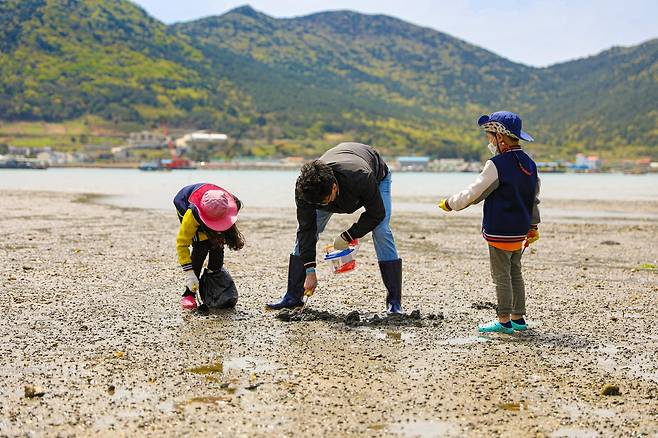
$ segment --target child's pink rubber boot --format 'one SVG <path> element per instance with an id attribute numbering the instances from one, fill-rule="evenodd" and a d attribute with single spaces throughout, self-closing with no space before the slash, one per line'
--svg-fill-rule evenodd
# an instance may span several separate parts
<path id="1" fill-rule="evenodd" d="M 181 307 L 186 310 L 193 310 L 197 308 L 197 304 L 194 296 L 192 295 L 186 295 L 181 298 L 180 303 Z"/>

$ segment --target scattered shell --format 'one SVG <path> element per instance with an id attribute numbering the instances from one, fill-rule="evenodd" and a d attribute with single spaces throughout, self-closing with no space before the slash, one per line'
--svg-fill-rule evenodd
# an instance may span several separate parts
<path id="1" fill-rule="evenodd" d="M 46 391 L 43 387 L 29 384 L 24 386 L 24 391 L 25 397 L 28 398 L 41 397 L 45 395 Z"/>

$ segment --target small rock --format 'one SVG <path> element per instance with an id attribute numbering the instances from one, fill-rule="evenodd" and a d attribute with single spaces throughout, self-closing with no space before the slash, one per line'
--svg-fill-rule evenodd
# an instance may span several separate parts
<path id="1" fill-rule="evenodd" d="M 355 325 L 359 323 L 360 321 L 360 316 L 358 312 L 359 311 L 353 311 L 346 315 L 345 320 L 345 324 L 350 325 Z"/>
<path id="2" fill-rule="evenodd" d="M 46 392 L 45 389 L 39 386 L 28 384 L 29 385 L 25 385 L 24 390 L 25 397 L 28 398 L 40 397 L 44 396 Z"/>
<path id="3" fill-rule="evenodd" d="M 621 395 L 620 390 L 618 385 L 609 383 L 603 385 L 600 391 L 600 395 L 605 396 L 617 396 Z"/>
<path id="4" fill-rule="evenodd" d="M 109 385 L 107 388 L 107 393 L 111 396 L 115 394 L 115 391 L 116 389 L 114 385 Z"/>
<path id="5" fill-rule="evenodd" d="M 409 318 L 414 319 L 421 319 L 421 317 L 420 310 L 416 309 L 409 314 Z"/>
<path id="6" fill-rule="evenodd" d="M 284 309 L 280 311 L 276 316 L 277 319 L 288 322 L 291 320 L 291 315 L 289 310 L 288 309 Z"/>

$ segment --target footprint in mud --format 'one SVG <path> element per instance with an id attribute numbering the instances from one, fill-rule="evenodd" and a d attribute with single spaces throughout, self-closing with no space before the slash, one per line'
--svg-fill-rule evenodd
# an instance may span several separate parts
<path id="1" fill-rule="evenodd" d="M 397 326 L 423 326 L 427 324 L 433 324 L 437 325 L 443 321 L 444 317 L 443 313 L 422 316 L 419 310 L 415 310 L 408 314 L 388 314 L 384 316 L 361 314 L 357 311 L 353 311 L 345 315 L 333 314 L 327 311 L 320 311 L 308 309 L 302 312 L 293 310 L 284 309 L 277 314 L 276 318 L 282 321 L 289 322 L 312 321 L 324 321 L 343 324 L 354 327 L 359 326 L 386 326 L 390 325 Z"/>

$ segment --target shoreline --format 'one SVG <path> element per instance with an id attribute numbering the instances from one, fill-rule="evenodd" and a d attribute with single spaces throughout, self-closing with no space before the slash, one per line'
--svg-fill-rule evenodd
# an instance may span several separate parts
<path id="1" fill-rule="evenodd" d="M 260 170 L 283 171 L 295 171 L 300 168 L 301 163 L 297 164 L 273 163 L 269 161 L 258 161 L 253 163 L 239 162 L 229 162 L 197 163 L 196 167 L 187 169 L 171 169 L 143 170 L 147 172 L 160 172 L 206 170 L 214 170 L 218 171 L 223 170 Z M 45 168 L 37 168 L 27 169 L 23 168 L 17 169 L 9 167 L 0 167 L 0 169 L 15 170 L 46 170 L 50 168 L 55 169 L 130 169 L 139 170 L 140 162 L 102 162 L 84 163 L 50 164 Z M 572 170 L 560 171 L 540 170 L 541 175 L 559 175 L 563 174 L 574 175 L 622 175 L 632 177 L 658 174 L 658 169 L 651 169 L 640 172 L 630 172 L 622 168 L 614 168 L 610 169 L 595 171 L 576 171 Z M 472 174 L 477 174 L 477 171 L 461 170 L 450 171 L 440 170 L 397 169 L 392 168 L 393 171 L 401 173 L 446 173 L 459 174 L 463 173 Z"/>

